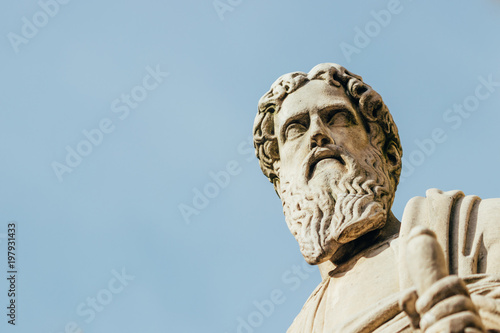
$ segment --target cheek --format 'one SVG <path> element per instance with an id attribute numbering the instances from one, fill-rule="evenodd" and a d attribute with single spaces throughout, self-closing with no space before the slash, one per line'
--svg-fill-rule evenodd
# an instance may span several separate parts
<path id="1" fill-rule="evenodd" d="M 309 152 L 306 146 L 306 142 L 303 138 L 299 138 L 294 140 L 286 142 L 285 144 L 280 143 L 279 147 L 281 167 L 287 169 L 300 166 L 303 162 Z"/>
<path id="2" fill-rule="evenodd" d="M 370 144 L 368 136 L 365 130 L 361 126 L 357 125 L 356 126 L 337 128 L 335 131 L 335 137 L 339 138 L 339 141 L 336 140 L 336 144 L 341 146 L 351 152 L 363 151 Z"/>

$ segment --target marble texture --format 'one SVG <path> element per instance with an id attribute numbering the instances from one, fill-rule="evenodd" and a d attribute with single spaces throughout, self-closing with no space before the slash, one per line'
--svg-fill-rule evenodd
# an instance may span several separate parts
<path id="1" fill-rule="evenodd" d="M 313 292 L 289 329 L 288 333 L 339 332 L 500 332 L 500 199 L 482 200 L 475 196 L 466 196 L 460 191 L 443 192 L 436 189 L 427 190 L 426 197 L 417 197 L 408 201 L 401 222 L 390 212 L 401 172 L 402 149 L 396 125 L 380 95 L 356 75 L 338 64 L 319 64 L 308 73 L 296 72 L 283 75 L 260 100 L 254 124 L 254 144 L 261 168 L 282 200 L 285 220 L 308 264 L 318 265 L 323 281 Z"/>

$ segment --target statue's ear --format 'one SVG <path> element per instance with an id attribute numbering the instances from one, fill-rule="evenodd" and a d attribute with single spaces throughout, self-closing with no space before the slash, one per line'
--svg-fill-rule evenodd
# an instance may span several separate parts
<path id="1" fill-rule="evenodd" d="M 272 181 L 274 186 L 275 191 L 277 194 L 279 198 L 280 196 L 281 191 L 280 188 L 280 181 L 278 177 L 274 177 Z"/>
<path id="2" fill-rule="evenodd" d="M 391 141 L 388 145 L 386 151 L 386 158 L 389 168 L 389 170 L 391 174 L 401 167 L 402 159 L 401 161 L 402 157 L 400 151 L 394 141 Z"/>
<path id="3" fill-rule="evenodd" d="M 275 191 L 280 198 L 281 198 L 280 193 L 281 193 L 280 184 L 279 174 L 280 172 L 280 161 L 281 160 L 277 159 L 273 161 L 273 171 L 271 181 L 273 184 Z"/>

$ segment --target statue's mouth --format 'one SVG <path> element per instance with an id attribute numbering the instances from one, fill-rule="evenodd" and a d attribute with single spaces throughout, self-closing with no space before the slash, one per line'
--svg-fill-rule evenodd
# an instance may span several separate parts
<path id="1" fill-rule="evenodd" d="M 344 151 L 341 147 L 333 147 L 331 148 L 317 148 L 312 151 L 306 159 L 304 174 L 306 175 L 306 179 L 309 180 L 311 179 L 315 171 L 317 166 L 321 161 L 329 159 L 335 161 L 339 163 L 343 166 L 347 165 L 345 161 L 341 156 Z"/>

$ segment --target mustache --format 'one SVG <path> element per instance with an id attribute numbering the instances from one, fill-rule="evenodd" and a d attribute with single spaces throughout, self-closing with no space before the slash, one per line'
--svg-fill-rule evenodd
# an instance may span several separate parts
<path id="1" fill-rule="evenodd" d="M 352 161 L 351 155 L 342 147 L 335 145 L 330 145 L 327 147 L 317 147 L 311 150 L 311 151 L 305 159 L 302 165 L 302 174 L 307 183 L 312 177 L 316 166 L 321 160 L 328 159 L 333 159 L 338 161 L 341 165 L 346 166 L 346 160 Z"/>

